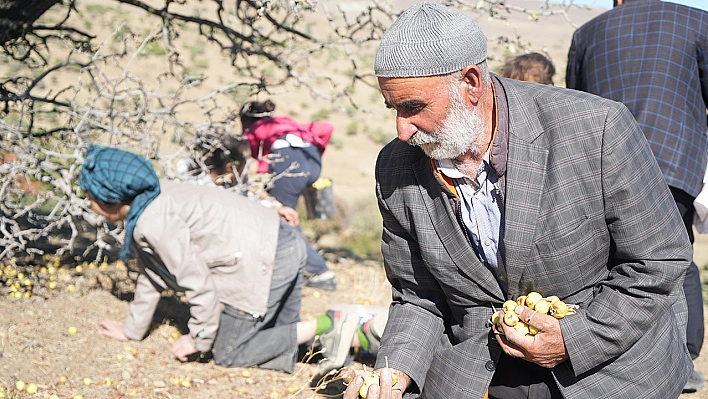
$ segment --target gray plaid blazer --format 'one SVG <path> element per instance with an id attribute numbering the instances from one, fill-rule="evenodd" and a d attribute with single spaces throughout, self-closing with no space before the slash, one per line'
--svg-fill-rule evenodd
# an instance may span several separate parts
<path id="1" fill-rule="evenodd" d="M 408 373 L 425 398 L 481 398 L 489 385 L 501 352 L 488 323 L 494 306 L 498 309 L 505 300 L 534 290 L 582 306 L 579 312 L 560 321 L 570 360 L 551 370 L 565 398 L 677 398 L 693 366 L 685 345 L 686 306 L 681 283 L 693 253 L 683 223 L 645 138 L 630 112 L 621 104 L 589 94 L 561 88 L 501 79 L 509 104 L 509 146 L 504 197 L 506 266 L 510 291 L 504 294 L 491 271 L 479 262 L 445 193 L 434 175 L 429 159 L 421 150 L 395 139 L 381 150 L 376 167 L 376 190 L 383 221 L 382 248 L 387 276 L 393 287 L 393 299 L 376 366 L 384 367 L 386 357 L 390 366 Z"/>

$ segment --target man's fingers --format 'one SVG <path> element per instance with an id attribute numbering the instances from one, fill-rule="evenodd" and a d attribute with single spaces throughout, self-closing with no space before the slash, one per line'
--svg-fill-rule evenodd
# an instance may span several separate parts
<path id="1" fill-rule="evenodd" d="M 367 392 L 366 399 L 400 399 L 402 395 L 402 388 L 408 385 L 408 378 L 405 374 L 401 377 L 402 372 L 398 372 L 399 380 L 394 390 L 392 369 L 388 368 L 382 368 L 374 371 L 378 376 L 376 382 L 369 386 Z M 368 374 L 361 370 L 344 369 L 340 374 L 344 383 L 349 384 L 343 397 L 345 399 L 354 399 L 359 398 L 360 390 L 364 383 L 363 375 Z"/>
<path id="2" fill-rule="evenodd" d="M 381 394 L 381 387 L 378 385 L 369 385 L 367 394 L 366 399 L 385 399 Z"/>
<path id="3" fill-rule="evenodd" d="M 542 316 L 546 316 L 548 315 L 541 314 L 525 306 L 517 306 L 513 311 L 518 315 L 519 319 L 525 323 L 533 326 L 540 330 L 546 325 L 546 320 L 544 320 Z"/>
<path id="4" fill-rule="evenodd" d="M 392 386 L 392 378 L 391 369 L 385 367 L 380 369 L 379 368 L 380 385 L 385 387 Z"/>
<path id="5" fill-rule="evenodd" d="M 362 376 L 355 373 L 355 378 L 349 381 L 348 386 L 343 396 L 343 399 L 357 399 L 359 396 L 359 391 L 364 381 Z"/>
<path id="6" fill-rule="evenodd" d="M 504 335 L 496 335 L 497 340 L 499 343 L 503 351 L 508 355 L 512 357 L 520 358 L 524 358 L 525 354 L 518 345 L 511 341 L 520 338 L 522 339 L 527 337 L 521 334 L 512 327 L 510 327 L 505 325 L 503 326 L 505 333 Z"/>

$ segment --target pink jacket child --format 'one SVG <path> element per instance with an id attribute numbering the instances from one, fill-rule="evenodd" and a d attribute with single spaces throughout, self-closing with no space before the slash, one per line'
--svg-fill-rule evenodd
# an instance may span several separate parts
<path id="1" fill-rule="evenodd" d="M 257 120 L 245 131 L 250 145 L 251 153 L 258 161 L 257 173 L 268 173 L 268 168 L 267 155 L 271 154 L 271 148 L 273 144 L 277 139 L 286 134 L 292 134 L 307 142 L 311 143 L 317 147 L 322 155 L 332 135 L 334 128 L 332 124 L 318 121 L 305 124 L 301 124 L 289 117 L 268 117 Z"/>

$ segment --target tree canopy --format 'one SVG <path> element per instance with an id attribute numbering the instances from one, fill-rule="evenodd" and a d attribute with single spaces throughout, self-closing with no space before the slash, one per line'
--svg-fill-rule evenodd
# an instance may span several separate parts
<path id="1" fill-rule="evenodd" d="M 177 179 L 176 163 L 181 158 L 195 156 L 195 142 L 236 129 L 235 110 L 238 105 L 255 97 L 295 90 L 325 102 L 335 111 L 351 114 L 369 112 L 361 102 L 361 91 L 377 92 L 378 88 L 370 66 L 376 44 L 400 10 L 384 1 L 246 0 L 102 0 L 0 0 L 0 57 L 5 65 L 0 68 L 0 235 L 0 258 L 51 253 L 68 256 L 100 258 L 122 231 L 119 226 L 113 226 L 92 214 L 76 183 L 85 147 L 92 142 L 126 148 L 152 159 L 161 175 Z M 539 2 L 537 10 L 511 5 L 506 0 L 481 0 L 475 4 L 454 0 L 445 2 L 462 11 L 500 20 L 512 13 L 525 13 L 532 21 L 556 15 L 568 20 L 568 9 L 580 7 L 571 0 L 561 6 Z M 230 72 L 216 84 L 204 85 L 215 65 Z M 528 45 L 519 36 L 493 38 L 523 49 Z M 77 245 L 89 229 L 92 235 L 82 245 Z"/>

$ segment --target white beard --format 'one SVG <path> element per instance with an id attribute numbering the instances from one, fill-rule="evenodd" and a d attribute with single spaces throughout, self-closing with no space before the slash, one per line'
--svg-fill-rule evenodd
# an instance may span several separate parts
<path id="1" fill-rule="evenodd" d="M 480 147 L 485 129 L 485 123 L 479 105 L 469 110 L 464 104 L 461 95 L 457 89 L 457 84 L 450 86 L 450 109 L 442 125 L 431 133 L 420 128 L 407 142 L 411 145 L 419 146 L 430 157 L 437 160 L 446 159 L 454 159 L 467 152 L 477 159 L 480 155 Z"/>

